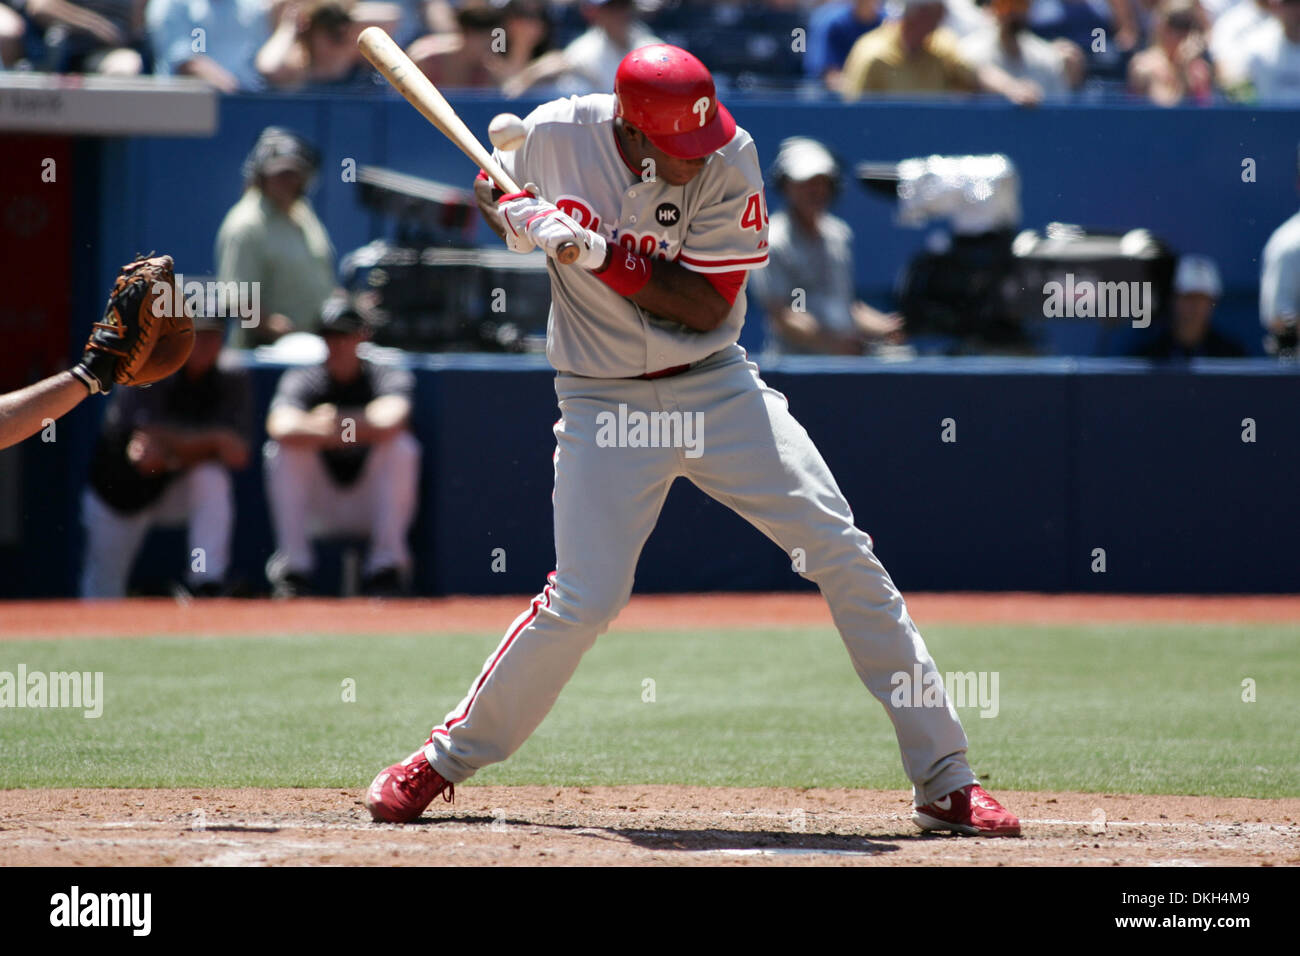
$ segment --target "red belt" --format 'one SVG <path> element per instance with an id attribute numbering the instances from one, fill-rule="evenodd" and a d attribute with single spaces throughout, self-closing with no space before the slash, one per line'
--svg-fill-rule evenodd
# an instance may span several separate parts
<path id="1" fill-rule="evenodd" d="M 668 377 L 680 374 L 687 371 L 692 368 L 694 363 L 687 363 L 640 375 L 634 378 L 642 380 L 650 380 Z"/>

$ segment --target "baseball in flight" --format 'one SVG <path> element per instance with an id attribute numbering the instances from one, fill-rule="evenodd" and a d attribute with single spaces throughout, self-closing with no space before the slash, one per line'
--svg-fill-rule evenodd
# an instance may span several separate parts
<path id="1" fill-rule="evenodd" d="M 493 146 L 503 151 L 513 151 L 519 149 L 524 143 L 526 136 L 526 130 L 523 122 L 517 115 L 510 113 L 501 113 L 494 117 L 489 125 L 489 138 Z"/>

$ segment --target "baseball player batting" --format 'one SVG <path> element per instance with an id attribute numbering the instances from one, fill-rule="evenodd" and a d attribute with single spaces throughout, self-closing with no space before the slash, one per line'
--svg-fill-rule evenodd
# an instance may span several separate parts
<path id="1" fill-rule="evenodd" d="M 553 292 L 547 344 L 561 416 L 554 428 L 554 525 L 557 568 L 487 661 L 466 695 L 411 756 L 377 774 L 365 799 L 375 821 L 412 822 L 439 795 L 451 801 L 455 784 L 514 753 L 546 716 L 585 653 L 631 597 L 635 566 L 674 479 L 684 477 L 755 525 L 787 553 L 804 549 L 806 572 L 824 594 L 856 671 L 894 723 L 905 770 L 914 787 L 915 823 L 923 829 L 984 836 L 1018 836 L 1020 822 L 981 788 L 966 759 L 967 737 L 947 696 L 936 706 L 895 706 L 890 675 L 922 668 L 926 681 L 942 681 L 899 592 L 873 553 L 870 535 L 855 527 L 851 510 L 813 442 L 737 343 L 744 316 L 746 277 L 767 260 L 767 218 L 757 147 L 716 98 L 713 80 L 703 64 L 684 49 L 658 44 L 635 50 L 621 62 L 613 93 L 558 99 L 536 108 L 525 120 L 527 136 L 522 148 L 495 157 L 524 191 L 503 196 L 481 175 L 476 196 L 489 222 L 515 252 L 545 249 Z M 631 441 L 615 421 L 662 424 L 656 441 Z M 700 443 L 686 443 L 669 423 L 701 422 Z M 562 242 L 582 249 L 576 264 L 564 267 L 553 259 Z"/>

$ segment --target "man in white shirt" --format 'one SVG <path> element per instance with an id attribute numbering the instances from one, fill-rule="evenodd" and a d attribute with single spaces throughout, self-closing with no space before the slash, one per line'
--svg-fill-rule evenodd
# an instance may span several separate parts
<path id="1" fill-rule="evenodd" d="M 1300 0 L 1273 0 L 1272 9 L 1276 19 L 1253 32 L 1246 38 L 1244 54 L 1244 76 L 1253 89 L 1254 99 L 1261 104 L 1284 105 L 1300 105 Z"/>
<path id="2" fill-rule="evenodd" d="M 582 0 L 581 9 L 590 25 L 589 29 L 569 43 L 564 50 L 543 55 L 501 87 L 507 96 L 517 96 L 535 86 L 553 83 L 560 92 L 568 94 L 603 93 L 613 89 L 616 72 L 624 57 L 634 49 L 663 42 L 638 18 L 634 0 Z"/>
<path id="3" fill-rule="evenodd" d="M 1297 326 L 1300 321 L 1300 211 L 1281 224 L 1268 240 L 1261 256 L 1260 307 L 1261 322 L 1267 332 L 1271 351 L 1294 351 L 1296 347 Z M 1300 186 L 1300 162 L 1298 162 L 1297 185 Z"/>
<path id="4" fill-rule="evenodd" d="M 1270 13 L 1270 0 L 1239 0 L 1214 20 L 1210 33 L 1209 50 L 1216 66 L 1220 85 L 1228 90 L 1242 83 L 1247 52 L 1246 40 L 1255 31 L 1273 22 Z"/>
<path id="5" fill-rule="evenodd" d="M 754 273 L 755 285 L 768 317 L 768 347 L 773 353 L 861 355 L 882 342 L 901 340 L 902 317 L 882 314 L 858 299 L 854 282 L 851 227 L 828 210 L 840 186 L 841 175 L 837 162 L 821 143 L 806 137 L 791 137 L 783 141 L 771 175 L 787 206 L 769 218 L 768 268 Z"/>
<path id="6" fill-rule="evenodd" d="M 1081 83 L 1084 75 L 1084 57 L 1077 45 L 1065 39 L 1046 41 L 1028 30 L 1029 0 L 992 0 L 990 8 L 996 21 L 963 37 L 958 50 L 971 66 L 994 65 L 1018 79 L 1032 81 L 1048 96 L 1063 96 Z"/>

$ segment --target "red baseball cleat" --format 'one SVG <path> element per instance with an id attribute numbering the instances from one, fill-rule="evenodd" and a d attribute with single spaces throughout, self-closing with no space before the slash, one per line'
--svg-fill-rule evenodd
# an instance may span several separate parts
<path id="1" fill-rule="evenodd" d="M 1003 836 L 1021 836 L 1019 819 L 1004 808 L 978 784 L 971 784 L 927 805 L 914 807 L 913 822 L 924 831 L 945 830 L 963 835 L 992 837 Z"/>
<path id="2" fill-rule="evenodd" d="M 404 823 L 414 821 L 437 796 L 444 793 L 446 802 L 451 803 L 454 799 L 454 785 L 441 776 L 430 764 L 421 749 L 412 754 L 402 762 L 391 766 L 378 774 L 366 792 L 365 804 L 376 822 Z"/>

